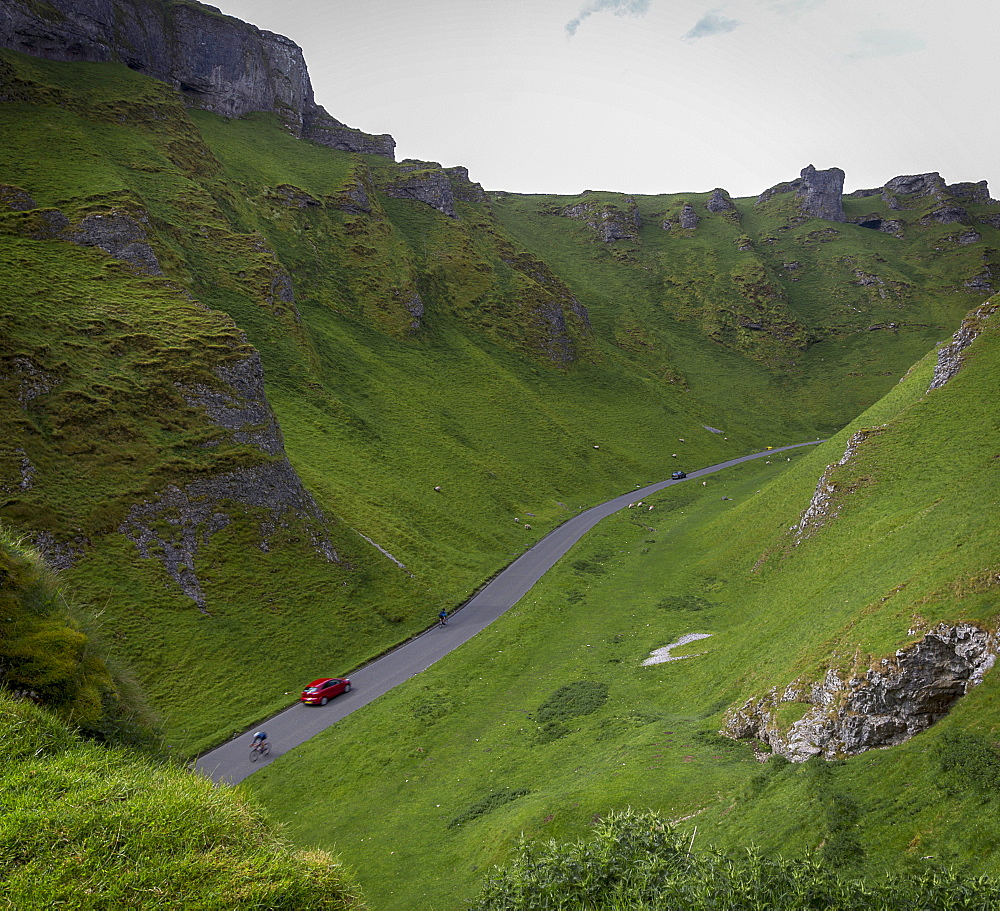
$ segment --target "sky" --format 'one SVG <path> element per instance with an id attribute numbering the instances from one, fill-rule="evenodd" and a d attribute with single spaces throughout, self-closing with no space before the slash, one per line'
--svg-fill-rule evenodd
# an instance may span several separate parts
<path id="1" fill-rule="evenodd" d="M 846 171 L 845 191 L 880 186 L 897 175 L 938 171 L 948 182 L 988 180 L 993 197 L 1000 198 L 1000 82 L 995 75 L 1000 16 L 997 0 L 519 0 L 212 0 L 223 12 L 290 38 L 303 48 L 317 102 L 344 123 L 370 133 L 391 133 L 397 141 L 397 159 L 414 158 L 464 166 L 487 190 L 574 195 L 586 189 L 644 194 L 698 192 L 724 187 L 735 197 L 756 195 L 774 184 L 795 178 L 806 165 Z"/>

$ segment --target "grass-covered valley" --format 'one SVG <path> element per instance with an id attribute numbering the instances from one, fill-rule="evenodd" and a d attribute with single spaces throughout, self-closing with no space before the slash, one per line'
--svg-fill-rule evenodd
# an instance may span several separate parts
<path id="1" fill-rule="evenodd" d="M 928 710 L 936 723 L 889 749 L 845 749 L 838 719 L 861 717 L 847 682 L 894 673 L 928 635 L 964 624 L 996 637 L 999 343 L 990 286 L 1000 266 L 1000 218 L 984 187 L 925 175 L 843 198 L 844 222 L 809 216 L 794 185 L 742 200 L 719 191 L 642 197 L 596 190 L 568 198 L 483 191 L 462 169 L 343 151 L 295 137 L 274 112 L 231 118 L 186 106 L 178 90 L 118 63 L 56 62 L 0 50 L 0 389 L 5 413 L 0 441 L 0 718 L 6 743 L 1 860 L 16 906 L 353 907 L 458 908 L 474 903 L 492 866 L 510 863 L 520 837 L 571 842 L 626 808 L 654 811 L 700 850 L 814 860 L 840 883 L 958 871 L 950 887 L 998 873 L 999 704 L 991 671 L 962 697 Z M 304 683 L 320 674 L 345 674 L 430 625 L 562 521 L 609 496 L 752 451 L 830 436 L 831 441 L 678 485 L 600 524 L 505 617 L 437 665 L 251 777 L 239 790 L 210 787 L 183 770 L 183 762 L 293 702 Z M 828 756 L 787 762 L 805 718 Z M 933 390 L 937 351 L 964 323 L 963 347 Z M 709 636 L 674 649 L 682 660 L 643 667 L 650 653 L 694 632 Z"/>

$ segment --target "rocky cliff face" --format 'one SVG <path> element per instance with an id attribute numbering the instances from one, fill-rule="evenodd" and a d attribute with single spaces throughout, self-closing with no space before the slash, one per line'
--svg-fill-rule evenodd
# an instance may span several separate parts
<path id="1" fill-rule="evenodd" d="M 1000 303 L 987 302 L 969 315 L 963 322 L 959 330 L 955 333 L 951 342 L 942 346 L 938 352 L 938 360 L 928 391 L 942 387 L 957 374 L 962 364 L 962 352 L 975 341 L 982 329 L 983 322 L 1000 310 Z"/>
<path id="2" fill-rule="evenodd" d="M 438 163 L 407 160 L 400 164 L 398 175 L 381 188 L 386 195 L 394 198 L 415 200 L 426 204 L 451 218 L 457 218 L 452 181 Z"/>
<path id="3" fill-rule="evenodd" d="M 728 713 L 723 733 L 736 739 L 756 739 L 787 759 L 800 762 L 818 754 L 829 760 L 901 743 L 935 723 L 993 667 L 997 652 L 997 636 L 970 624 L 942 625 L 928 633 L 917 643 L 877 662 L 862 673 L 846 674 L 830 668 L 823 680 L 813 684 L 796 682 L 782 691 L 775 690 Z M 809 707 L 801 718 L 785 728 L 779 722 L 777 709 L 785 703 L 799 703 Z"/>
<path id="4" fill-rule="evenodd" d="M 120 61 L 131 68 L 174 86 L 189 104 L 231 118 L 259 110 L 278 114 L 294 134 L 340 150 L 395 156 L 392 136 L 365 134 L 341 124 L 316 103 L 302 51 L 293 41 L 222 14 L 218 9 L 194 2 L 166 2 L 159 0 L 0 0 L 0 46 L 52 60 L 105 62 Z"/>
<path id="5" fill-rule="evenodd" d="M 879 431 L 876 429 L 859 431 L 852 435 L 848 442 L 844 455 L 838 462 L 829 465 L 819 480 L 810 504 L 802 514 L 798 523 L 790 529 L 796 545 L 800 544 L 804 538 L 809 537 L 829 521 L 835 518 L 842 504 L 836 497 L 839 487 L 836 481 L 837 470 L 847 464 L 854 456 L 859 448 L 868 437 Z"/>
<path id="6" fill-rule="evenodd" d="M 838 222 L 845 222 L 842 199 L 845 174 L 841 169 L 836 168 L 820 171 L 810 164 L 800 172 L 800 178 L 779 184 L 765 191 L 758 197 L 757 205 L 762 206 L 777 195 L 793 192 L 796 194 L 799 209 L 802 215 Z"/>

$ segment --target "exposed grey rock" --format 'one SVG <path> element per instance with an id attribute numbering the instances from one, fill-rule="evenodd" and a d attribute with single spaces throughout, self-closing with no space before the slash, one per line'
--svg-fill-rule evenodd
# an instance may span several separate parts
<path id="1" fill-rule="evenodd" d="M 29 357 L 23 356 L 15 356 L 10 361 L 9 371 L 17 376 L 18 382 L 17 399 L 22 408 L 26 408 L 31 401 L 51 391 L 59 382 L 59 378 L 45 371 Z"/>
<path id="2" fill-rule="evenodd" d="M 258 111 L 270 111 L 281 117 L 294 135 L 347 151 L 394 156 L 394 140 L 388 135 L 374 136 L 346 127 L 317 105 L 301 49 L 286 37 L 259 29 L 192 0 L 182 3 L 150 3 L 139 0 L 51 0 L 45 4 L 8 0 L 0 0 L 0 46 L 45 58 L 64 61 L 123 62 L 131 68 L 173 86 L 184 98 L 186 103 L 231 118 Z"/>
<path id="3" fill-rule="evenodd" d="M 935 210 L 921 220 L 921 224 L 928 224 L 933 221 L 943 225 L 959 222 L 966 223 L 970 222 L 968 213 L 964 208 L 957 206 L 944 206 Z"/>
<path id="4" fill-rule="evenodd" d="M 265 395 L 263 369 L 259 353 L 255 351 L 246 358 L 219 366 L 214 372 L 223 386 L 214 388 L 202 385 L 190 385 L 176 384 L 188 404 L 203 409 L 208 418 L 219 427 L 232 433 L 232 438 L 236 443 L 253 445 L 268 455 L 275 456 L 283 452 L 283 441 L 277 420 Z"/>
<path id="5" fill-rule="evenodd" d="M 756 206 L 761 206 L 777 195 L 793 192 L 799 188 L 802 184 L 801 179 L 787 182 L 782 182 L 762 192 L 758 197 L 756 201 Z"/>
<path id="6" fill-rule="evenodd" d="M 226 528 L 236 515 L 246 519 L 255 514 L 260 522 L 261 548 L 266 551 L 270 548 L 269 538 L 280 526 L 304 525 L 314 551 L 330 562 L 340 561 L 328 538 L 325 520 L 318 506 L 305 489 L 286 457 L 191 482 L 183 487 L 170 485 L 154 500 L 134 505 L 117 530 L 135 543 L 143 559 L 158 558 L 170 576 L 201 611 L 207 613 L 206 599 L 194 565 L 198 551 L 214 535 Z"/>
<path id="7" fill-rule="evenodd" d="M 843 210 L 843 189 L 845 174 L 841 169 L 835 168 L 819 171 L 811 163 L 800 172 L 800 177 L 792 181 L 780 183 L 766 190 L 758 197 L 756 204 L 759 208 L 777 195 L 794 192 L 798 199 L 799 210 L 805 217 L 814 217 L 837 222 L 846 222 Z"/>
<path id="8" fill-rule="evenodd" d="M 991 294 L 995 291 L 992 285 L 992 273 L 988 264 L 984 267 L 984 271 L 964 282 L 963 285 L 966 289 L 973 291 L 978 291 Z"/>
<path id="9" fill-rule="evenodd" d="M 358 154 L 374 154 L 394 160 L 395 154 L 395 141 L 390 134 L 368 134 L 345 125 L 331 116 L 320 105 L 313 105 L 304 118 L 301 137 L 333 149 Z"/>
<path id="10" fill-rule="evenodd" d="M 685 203 L 680 214 L 680 227 L 683 229 L 692 230 L 697 228 L 700 220 L 693 207 L 689 204 Z"/>
<path id="11" fill-rule="evenodd" d="M 85 555 L 86 549 L 92 544 L 86 536 L 76 536 L 71 539 L 61 541 L 49 532 L 39 532 L 32 537 L 32 542 L 42 555 L 47 565 L 56 570 L 60 571 L 72 568 Z"/>
<path id="12" fill-rule="evenodd" d="M 883 659 L 862 674 L 849 675 L 831 668 L 820 683 L 795 682 L 783 691 L 775 690 L 728 713 L 723 733 L 737 739 L 755 739 L 792 761 L 803 761 L 817 755 L 832 759 L 899 744 L 928 728 L 951 710 L 955 702 L 980 682 L 995 663 L 998 647 L 996 635 L 966 622 L 952 626 L 941 624 L 913 645 Z M 810 706 L 803 717 L 783 732 L 776 722 L 777 707 L 785 702 L 799 702 Z"/>
<path id="13" fill-rule="evenodd" d="M 271 198 L 281 204 L 292 208 L 305 209 L 311 207 L 321 207 L 321 201 L 305 191 L 291 185 L 283 184 L 276 187 Z"/>
<path id="14" fill-rule="evenodd" d="M 36 240 L 43 240 L 66 239 L 66 235 L 70 225 L 68 218 L 58 209 L 47 208 L 28 210 L 25 220 L 21 223 L 20 230 L 24 235 Z"/>
<path id="15" fill-rule="evenodd" d="M 353 214 L 368 214 L 372 213 L 371 189 L 360 176 L 355 176 L 342 193 L 343 200 L 338 207 L 343 211 Z"/>
<path id="16" fill-rule="evenodd" d="M 20 188 L 12 185 L 0 184 L 0 210 L 17 211 L 27 211 L 38 207 L 34 199 L 26 192 Z"/>
<path id="17" fill-rule="evenodd" d="M 575 360 L 575 350 L 570 331 L 570 322 L 574 323 L 577 331 L 587 334 L 592 330 L 588 312 L 567 287 L 544 262 L 525 252 L 516 253 L 512 251 L 504 257 L 504 262 L 534 282 L 538 293 L 533 295 L 537 302 L 530 312 L 530 320 L 538 331 L 540 347 L 549 359 L 557 363 L 565 364 Z"/>
<path id="18" fill-rule="evenodd" d="M 801 200 L 801 210 L 804 215 L 837 222 L 845 222 L 842 199 L 845 174 L 840 168 L 833 168 L 818 172 L 811 164 L 801 171 L 802 184 L 796 191 Z"/>
<path id="19" fill-rule="evenodd" d="M 21 455 L 20 468 L 20 473 L 21 479 L 17 487 L 22 491 L 27 491 L 33 489 L 33 477 L 37 473 L 29 458 L 23 449 L 18 449 L 14 451 Z"/>
<path id="20" fill-rule="evenodd" d="M 995 215 L 980 219 L 980 223 L 996 228 L 1000 228 L 1000 215 Z"/>
<path id="21" fill-rule="evenodd" d="M 422 318 L 424 314 L 425 310 L 423 302 L 418 292 L 414 290 L 412 295 L 405 305 L 407 310 L 413 318 L 411 325 L 411 329 L 415 330 L 420 328 Z"/>
<path id="22" fill-rule="evenodd" d="M 937 171 L 918 175 L 902 175 L 894 178 L 886 183 L 884 190 L 894 194 L 903 195 L 913 195 L 917 197 L 931 196 L 937 198 L 943 198 L 946 191 L 946 184 Z"/>
<path id="23" fill-rule="evenodd" d="M 451 180 L 442 168 L 435 163 L 404 161 L 399 168 L 400 174 L 381 189 L 392 198 L 415 200 L 426 204 L 449 217 L 456 218 L 455 201 Z"/>
<path id="24" fill-rule="evenodd" d="M 294 290 L 291 278 L 284 270 L 279 268 L 274 275 L 272 279 L 270 293 L 267 300 L 271 304 L 278 302 L 288 304 L 295 304 Z"/>
<path id="25" fill-rule="evenodd" d="M 581 219 L 591 228 L 602 242 L 609 243 L 621 240 L 638 240 L 638 231 L 642 223 L 637 204 L 633 198 L 626 198 L 624 210 L 613 203 L 599 203 L 586 199 L 579 203 L 565 207 L 560 214 L 565 217 Z"/>
<path id="26" fill-rule="evenodd" d="M 67 237 L 80 246 L 98 247 L 113 257 L 127 263 L 137 270 L 146 274 L 157 276 L 163 275 L 157 258 L 140 223 L 129 214 L 115 211 L 109 214 L 94 214 L 85 217 Z"/>
<path id="27" fill-rule="evenodd" d="M 964 201 L 971 204 L 984 204 L 997 203 L 991 198 L 987 180 L 975 182 L 963 182 L 947 185 L 945 189 L 947 193 L 951 198 Z"/>
<path id="28" fill-rule="evenodd" d="M 847 444 L 844 455 L 838 462 L 828 466 L 819 480 L 810 504 L 802 514 L 798 523 L 789 529 L 795 539 L 795 545 L 800 544 L 804 538 L 809 537 L 835 517 L 839 511 L 839 505 L 835 505 L 833 498 L 837 490 L 837 486 L 833 478 L 837 468 L 844 466 L 852 459 L 861 444 L 870 436 L 880 431 L 874 429 L 859 431 L 852 435 Z"/>
<path id="29" fill-rule="evenodd" d="M 444 169 L 451 181 L 454 195 L 456 199 L 472 202 L 487 202 L 487 195 L 480 183 L 470 180 L 468 169 L 462 166 Z"/>
<path id="30" fill-rule="evenodd" d="M 715 188 L 712 193 L 706 205 L 707 211 L 713 214 L 719 214 L 734 213 L 737 211 L 727 191 L 722 188 Z"/>
<path id="31" fill-rule="evenodd" d="M 982 329 L 984 321 L 992 316 L 1000 309 L 1000 304 L 988 302 L 982 305 L 967 316 L 959 330 L 954 334 L 952 341 L 939 349 L 937 362 L 932 380 L 928 388 L 928 392 L 941 387 L 957 374 L 962 365 L 962 352 L 975 341 Z"/>
<path id="32" fill-rule="evenodd" d="M 981 235 L 973 229 L 965 232 L 957 237 L 957 243 L 960 245 L 969 245 L 977 242 L 981 239 Z"/>

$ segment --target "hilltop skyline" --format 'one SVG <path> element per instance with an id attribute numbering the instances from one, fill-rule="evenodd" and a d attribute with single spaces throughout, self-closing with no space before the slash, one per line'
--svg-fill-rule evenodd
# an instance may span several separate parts
<path id="1" fill-rule="evenodd" d="M 992 190 L 1000 187 L 1000 167 L 992 150 L 1000 141 L 1000 126 L 994 113 L 990 45 L 1000 23 L 1000 8 L 987 0 L 959 0 L 944 18 L 931 0 L 885 0 L 876 6 L 847 0 L 734 0 L 715 7 L 702 0 L 555 0 L 539 5 L 520 0 L 349 3 L 344 0 L 290 0 L 278 7 L 261 0 L 222 0 L 222 11 L 288 37 L 303 47 L 318 101 L 340 120 L 367 132 L 393 134 L 398 155 L 464 165 L 484 187 L 519 192 L 576 193 L 589 188 L 638 193 L 705 191 L 721 184 L 735 196 L 755 195 L 778 182 L 796 177 L 803 166 L 840 167 L 847 173 L 846 190 L 880 185 L 897 175 L 939 171 L 948 182 L 988 179 Z"/>

